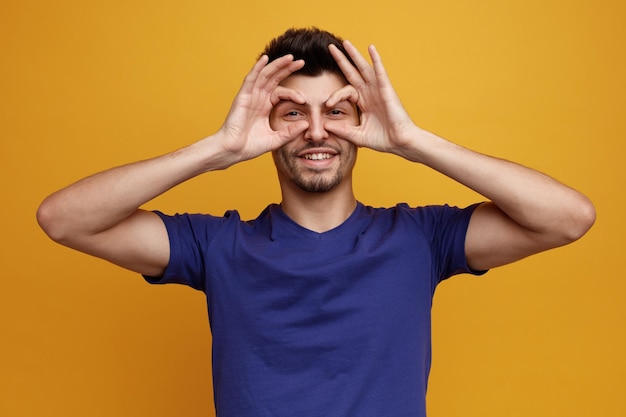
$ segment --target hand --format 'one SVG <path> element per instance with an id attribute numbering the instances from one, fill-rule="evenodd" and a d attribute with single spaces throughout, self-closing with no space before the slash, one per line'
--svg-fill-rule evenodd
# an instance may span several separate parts
<path id="1" fill-rule="evenodd" d="M 343 125 L 336 123 L 328 123 L 326 127 L 336 135 L 352 142 L 358 146 L 366 147 L 379 151 L 394 153 L 403 156 L 403 149 L 408 146 L 418 129 L 407 114 L 390 82 L 380 57 L 374 46 L 370 46 L 368 50 L 373 66 L 369 64 L 366 60 L 350 42 L 344 41 L 344 47 L 356 65 L 352 65 L 343 53 L 333 45 L 328 46 L 330 51 L 350 84 L 336 92 L 330 97 L 326 104 L 330 107 L 343 100 L 348 100 L 356 104 L 362 112 L 360 125 L 355 127 Z"/>
<path id="2" fill-rule="evenodd" d="M 227 166 L 242 161 L 254 158 L 264 153 L 278 148 L 296 137 L 305 130 L 308 125 L 306 122 L 294 123 L 282 129 L 275 131 L 270 127 L 269 116 L 272 109 L 280 100 L 284 99 L 299 103 L 304 103 L 304 98 L 296 91 L 282 87 L 278 84 L 294 72 L 302 68 L 304 64 L 303 60 L 294 61 L 291 55 L 284 56 L 268 64 L 268 57 L 264 55 L 260 58 L 247 75 L 232 105 L 226 120 L 216 136 L 220 138 L 222 149 L 231 156 L 228 160 Z"/>

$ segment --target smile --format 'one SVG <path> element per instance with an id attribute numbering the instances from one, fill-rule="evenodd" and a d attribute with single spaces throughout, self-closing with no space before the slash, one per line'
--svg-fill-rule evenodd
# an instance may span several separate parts
<path id="1" fill-rule="evenodd" d="M 303 158 L 309 160 L 324 160 L 329 159 L 333 157 L 333 155 L 328 153 L 309 153 L 311 154 L 307 154 L 303 155 Z"/>

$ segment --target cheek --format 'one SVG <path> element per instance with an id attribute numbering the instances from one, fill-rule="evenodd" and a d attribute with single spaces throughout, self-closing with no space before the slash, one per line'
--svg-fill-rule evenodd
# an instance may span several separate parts
<path id="1" fill-rule="evenodd" d="M 288 159 L 287 157 L 288 151 L 284 146 L 276 150 L 272 151 L 272 155 L 275 166 L 280 170 L 284 170 L 285 167 L 288 166 Z"/>
<path id="2" fill-rule="evenodd" d="M 348 157 L 347 160 L 347 164 L 351 167 L 353 167 L 356 161 L 357 156 L 358 152 L 358 148 L 356 145 L 350 144 L 349 143 L 349 147 L 346 153 L 347 153 Z"/>

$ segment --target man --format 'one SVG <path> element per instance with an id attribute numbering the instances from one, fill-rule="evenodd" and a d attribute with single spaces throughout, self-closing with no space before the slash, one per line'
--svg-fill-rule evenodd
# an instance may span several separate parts
<path id="1" fill-rule="evenodd" d="M 46 198 L 38 212 L 38 221 L 53 240 L 143 274 L 150 283 L 179 282 L 205 292 L 213 338 L 213 370 L 217 416 L 223 417 L 308 416 L 425 416 L 425 397 L 430 361 L 430 310 L 435 287 L 442 280 L 458 273 L 478 273 L 578 239 L 592 226 L 596 214 L 590 201 L 578 192 L 536 171 L 460 147 L 414 125 L 391 85 L 376 48 L 369 48 L 372 65 L 349 43 L 318 29 L 290 30 L 271 42 L 246 78 L 223 125 L 215 134 L 170 154 L 108 170 L 82 180 Z M 178 184 L 203 173 L 225 168 L 272 151 L 282 193 L 282 203 L 270 205 L 253 221 L 243 222 L 234 210 L 221 217 L 206 215 L 169 215 L 141 210 L 140 206 Z M 392 153 L 414 162 L 424 164 L 482 194 L 489 201 L 462 209 L 447 206 L 372 208 L 357 201 L 352 190 L 352 171 L 359 146 Z"/>

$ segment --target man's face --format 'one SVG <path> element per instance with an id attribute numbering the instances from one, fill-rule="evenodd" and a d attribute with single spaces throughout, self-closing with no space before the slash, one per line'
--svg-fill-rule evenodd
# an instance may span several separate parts
<path id="1" fill-rule="evenodd" d="M 334 73 L 326 72 L 319 76 L 292 75 L 281 82 L 282 86 L 299 92 L 305 98 L 305 103 L 301 104 L 286 100 L 279 102 L 274 108 L 270 116 L 270 123 L 273 129 L 277 130 L 297 121 L 306 120 L 309 124 L 308 128 L 296 139 L 273 152 L 273 157 L 281 181 L 290 181 L 303 190 L 309 192 L 323 192 L 330 191 L 342 182 L 344 178 L 349 178 L 356 159 L 357 147 L 350 142 L 338 138 L 324 128 L 327 123 L 343 123 L 356 126 L 360 123 L 356 106 L 347 100 L 338 103 L 332 107 L 327 107 L 326 102 L 333 93 L 346 85 L 346 80 Z"/>

